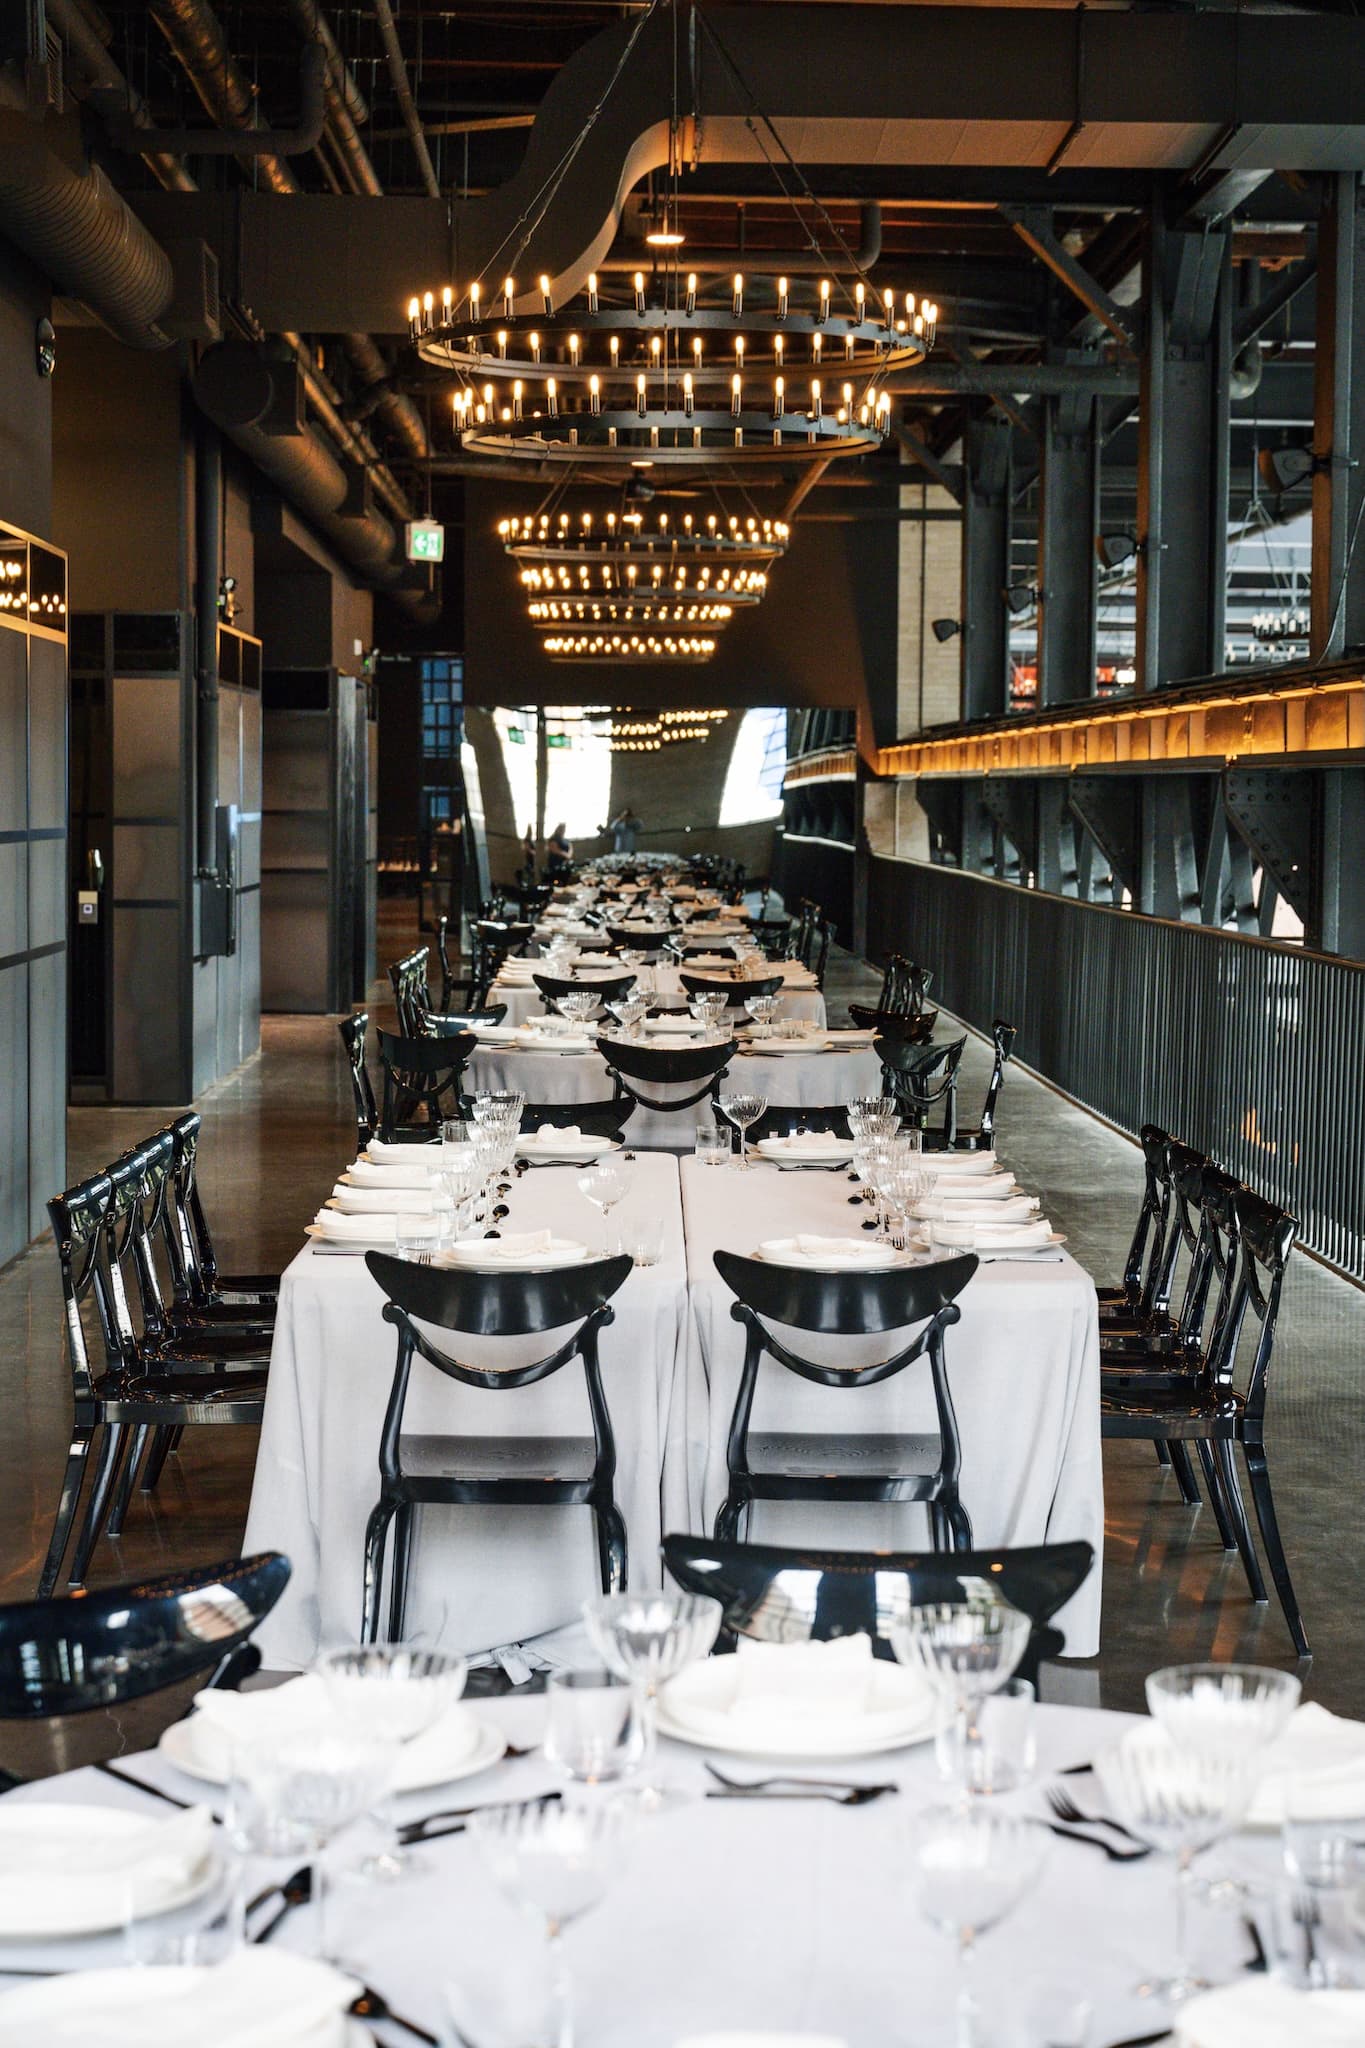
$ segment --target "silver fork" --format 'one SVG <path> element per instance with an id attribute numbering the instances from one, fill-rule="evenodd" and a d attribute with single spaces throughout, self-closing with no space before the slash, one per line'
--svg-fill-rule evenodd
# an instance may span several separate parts
<path id="1" fill-rule="evenodd" d="M 1045 1794 L 1048 1804 L 1058 1819 L 1069 1824 L 1106 1827 L 1127 1840 L 1145 1848 L 1151 1846 L 1123 1824 L 1107 1817 L 1084 1812 L 1063 1788 L 1048 1786 Z"/>
<path id="2" fill-rule="evenodd" d="M 844 1781 L 825 1781 L 786 1776 L 775 1776 L 755 1781 L 735 1781 L 708 1761 L 705 1768 L 724 1790 L 724 1796 L 745 1796 L 791 1798 L 819 1798 L 846 1805 L 861 1805 L 898 1792 L 899 1786 L 889 1783 L 867 1785 Z"/>

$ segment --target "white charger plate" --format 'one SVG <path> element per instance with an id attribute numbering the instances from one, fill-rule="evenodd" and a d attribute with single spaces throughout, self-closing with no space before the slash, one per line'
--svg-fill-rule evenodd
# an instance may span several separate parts
<path id="1" fill-rule="evenodd" d="M 746 1049 L 753 1056 L 781 1056 L 819 1053 L 829 1046 L 828 1035 L 822 1032 L 813 1032 L 808 1036 L 797 1038 L 766 1038 L 758 1040 L 750 1039 Z"/>
<path id="2" fill-rule="evenodd" d="M 374 1238 L 329 1233 L 316 1223 L 310 1223 L 304 1226 L 304 1235 L 310 1239 L 337 1248 L 362 1251 L 372 1249 L 381 1251 L 394 1252 L 396 1248 L 396 1237 Z"/>
<path id="3" fill-rule="evenodd" d="M 138 2010 L 177 1996 L 193 1966 L 164 1966 L 133 1971 L 127 1968 L 76 1970 L 18 1987 L 0 1995 L 0 2024 L 6 2033 L 18 2025 L 33 2028 L 32 2039 L 41 2040 L 43 2023 L 67 2022 L 87 2014 L 96 2025 L 100 2016 L 113 2011 L 126 2012 L 132 2003 Z M 360 2020 L 343 2015 L 341 2040 L 345 2048 L 373 2048 L 374 2036 Z M 330 2022 L 300 2038 L 298 2048 L 329 2043 L 335 2038 Z M 92 2042 L 100 2037 L 91 2033 Z"/>
<path id="4" fill-rule="evenodd" d="M 824 1261 L 811 1257 L 783 1258 L 767 1253 L 759 1245 L 751 1255 L 764 1262 L 800 1271 L 813 1271 L 825 1273 L 869 1273 L 890 1271 L 916 1263 L 910 1254 L 890 1247 L 884 1248 L 884 1256 L 860 1261 L 831 1259 Z M 771 1240 L 770 1243 L 790 1243 L 786 1240 Z"/>
<path id="5" fill-rule="evenodd" d="M 540 1140 L 532 1133 L 519 1138 L 516 1147 L 517 1154 L 539 1163 L 558 1163 L 581 1164 L 597 1159 L 608 1152 L 621 1149 L 620 1141 L 597 1136 L 585 1136 L 577 1140 Z"/>
<path id="6" fill-rule="evenodd" d="M 506 1739 L 496 1727 L 460 1702 L 436 1725 L 403 1747 L 392 1790 L 397 1793 L 425 1790 L 471 1777 L 495 1764 L 506 1752 Z M 203 1734 L 196 1735 L 196 1715 L 170 1725 L 158 1740 L 157 1751 L 180 1772 L 202 1782 L 218 1785 L 226 1783 L 222 1757 L 205 1748 Z M 474 1718 L 477 1734 L 473 1749 L 454 1754 L 451 1738 L 457 1725 L 452 1719 L 456 1714 Z M 219 1730 L 208 1732 L 226 1748 L 227 1737 Z"/>
<path id="7" fill-rule="evenodd" d="M 837 1761 L 883 1753 L 933 1740 L 939 1721 L 939 1705 L 930 1695 L 906 1710 L 903 1720 L 891 1715 L 879 1716 L 876 1729 L 858 1729 L 853 1721 L 836 1737 L 798 1747 L 755 1737 L 751 1731 L 727 1731 L 717 1725 L 734 1690 L 738 1674 L 725 1673 L 721 1680 L 703 1679 L 704 1690 L 715 1693 L 715 1721 L 703 1726 L 692 1720 L 685 1707 L 670 1707 L 669 1685 L 661 1689 L 658 1705 L 658 1730 L 673 1739 L 716 1753 L 784 1761 Z M 708 1659 L 707 1673 L 735 1663 L 733 1658 Z M 695 1670 L 687 1675 L 694 1688 L 698 1682 Z"/>
<path id="8" fill-rule="evenodd" d="M 15 1818 L 41 1812 L 43 1831 L 54 1841 L 69 1840 L 72 1865 L 79 1868 L 83 1855 L 94 1844 L 147 1833 L 148 1816 L 117 1808 L 25 1802 L 12 1810 Z M 126 1924 L 126 1890 L 122 1879 L 110 1873 L 107 1904 L 45 1917 L 41 1906 L 34 1906 L 33 1915 L 22 1928 L 0 1927 L 0 1943 L 72 1938 L 119 1930 Z M 211 1848 L 200 1866 L 187 1872 L 183 1881 L 171 1885 L 142 1918 L 154 1919 L 187 1905 L 211 1889 L 218 1868 L 216 1854 Z M 0 1856 L 6 1855 L 4 1817 L 0 1814 Z M 0 1975 L 5 1968 L 0 1958 Z"/>
<path id="9" fill-rule="evenodd" d="M 585 1263 L 590 1256 L 588 1247 L 576 1241 L 555 1240 L 544 1250 L 500 1257 L 490 1256 L 495 1242 L 481 1241 L 449 1247 L 434 1255 L 436 1263 L 445 1267 L 487 1271 L 536 1271 L 553 1270 Z"/>
<path id="10" fill-rule="evenodd" d="M 1013 1244 L 1006 1242 L 995 1242 L 973 1248 L 983 1254 L 1008 1253 L 1014 1256 L 1023 1256 L 1033 1252 L 1041 1253 L 1063 1246 L 1067 1241 L 1066 1234 L 1050 1233 L 1046 1242 L 1038 1244 Z M 941 1244 L 933 1244 L 928 1231 L 921 1229 L 914 1234 L 914 1240 L 921 1250 L 935 1250 L 949 1256 L 956 1248 Z"/>
<path id="11" fill-rule="evenodd" d="M 851 1162 L 854 1147 L 851 1142 L 831 1137 L 828 1147 L 803 1146 L 799 1148 L 791 1148 L 778 1139 L 758 1139 L 753 1149 L 765 1158 L 781 1164 L 833 1164 Z"/>

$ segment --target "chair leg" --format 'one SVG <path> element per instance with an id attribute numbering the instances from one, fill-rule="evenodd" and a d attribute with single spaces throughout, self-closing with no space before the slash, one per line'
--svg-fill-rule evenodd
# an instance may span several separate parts
<path id="1" fill-rule="evenodd" d="M 744 1505 L 742 1497 L 737 1496 L 732 1489 L 728 1494 L 716 1517 L 714 1535 L 716 1541 L 733 1542 L 738 1541 L 740 1520 Z"/>
<path id="2" fill-rule="evenodd" d="M 972 1529 L 969 1514 L 956 1494 L 944 1505 L 952 1536 L 954 1550 L 963 1551 L 971 1549 L 973 1541 Z"/>
<path id="3" fill-rule="evenodd" d="M 1172 1466 L 1178 1481 L 1182 1500 L 1186 1506 L 1198 1508 L 1202 1505 L 1202 1499 L 1194 1473 L 1187 1444 L 1179 1440 L 1171 1440 L 1168 1445 Z"/>
<path id="4" fill-rule="evenodd" d="M 404 1639 L 409 1572 L 410 1568 L 413 1508 L 405 1501 L 397 1508 L 394 1520 L 394 1552 L 391 1577 L 389 1640 L 399 1643 Z"/>
<path id="5" fill-rule="evenodd" d="M 104 1524 L 110 1494 L 119 1470 L 126 1445 L 126 1424 L 107 1424 L 84 1519 L 74 1554 L 71 1574 L 68 1583 L 73 1589 L 84 1586 L 90 1557 Z"/>
<path id="6" fill-rule="evenodd" d="M 59 1501 L 48 1548 L 37 1590 L 37 1597 L 44 1600 L 53 1597 L 62 1562 L 74 1523 L 94 1430 L 90 1426 L 76 1424 L 73 1429 Z"/>
<path id="7" fill-rule="evenodd" d="M 106 1523 L 106 1535 L 115 1539 L 121 1536 L 134 1482 L 150 1432 L 150 1425 L 142 1424 L 135 1428 L 128 1451 L 123 1460 L 119 1477 Z"/>
<path id="8" fill-rule="evenodd" d="M 1230 1522 L 1211 1441 L 1199 1438 L 1197 1448 L 1206 1483 L 1206 1488 L 1215 1516 L 1223 1549 L 1228 1552 L 1237 1548 L 1237 1539 Z"/>
<path id="9" fill-rule="evenodd" d="M 371 1512 L 368 1520 L 365 1540 L 362 1603 L 361 1642 L 370 1643 L 378 1641 L 379 1614 L 382 1581 L 389 1526 L 393 1511 L 389 1503 L 381 1500 Z"/>
<path id="10" fill-rule="evenodd" d="M 1302 1657 L 1310 1654 L 1308 1641 L 1294 1591 L 1284 1551 L 1271 1489 L 1264 1444 L 1247 1440 L 1243 1445 L 1257 1518 L 1271 1574 L 1296 1651 Z"/>
<path id="11" fill-rule="evenodd" d="M 624 1592 L 627 1587 L 627 1541 L 624 1521 L 614 1501 L 594 1507 L 594 1523 L 598 1549 L 600 1582 L 603 1593 Z"/>
<path id="12" fill-rule="evenodd" d="M 946 1552 L 950 1547 L 950 1531 L 948 1521 L 941 1502 L 933 1501 L 928 1504 L 931 1549 L 937 1553 Z"/>
<path id="13" fill-rule="evenodd" d="M 1164 1440 L 1158 1439 L 1154 1441 L 1154 1448 L 1158 1465 L 1165 1469 L 1170 1469 L 1171 1460 L 1168 1448 Z"/>
<path id="14" fill-rule="evenodd" d="M 1231 1442 L 1223 1438 L 1215 1443 L 1214 1452 L 1222 1491 L 1233 1525 L 1236 1543 L 1247 1579 L 1251 1600 L 1262 1605 L 1267 1599 L 1266 1588 L 1251 1534 Z"/>
<path id="15" fill-rule="evenodd" d="M 152 1494 L 157 1486 L 167 1457 L 176 1446 L 176 1440 L 181 1432 L 179 1427 L 157 1426 L 150 1449 L 143 1465 L 140 1489 L 144 1494 Z"/>

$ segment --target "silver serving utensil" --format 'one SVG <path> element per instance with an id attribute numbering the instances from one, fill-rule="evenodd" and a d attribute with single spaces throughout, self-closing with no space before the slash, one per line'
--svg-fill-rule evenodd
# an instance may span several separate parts
<path id="1" fill-rule="evenodd" d="M 1127 1863 L 1145 1859 L 1153 1852 L 1146 1846 L 1118 1847 L 1099 1836 L 1053 1822 L 1043 1822 L 1050 1832 L 1062 1839 L 1097 1849 L 1109 1860 L 1116 1863 Z"/>
<path id="2" fill-rule="evenodd" d="M 1059 1787 L 1048 1787 L 1045 1796 L 1056 1818 L 1063 1822 L 1075 1825 L 1105 1827 L 1134 1843 L 1144 1847 L 1150 1846 L 1123 1824 L 1105 1816 L 1084 1812 L 1070 1796 Z"/>

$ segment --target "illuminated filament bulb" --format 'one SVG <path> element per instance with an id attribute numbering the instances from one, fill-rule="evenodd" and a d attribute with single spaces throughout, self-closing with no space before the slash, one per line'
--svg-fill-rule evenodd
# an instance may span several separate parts
<path id="1" fill-rule="evenodd" d="M 580 338 L 577 334 L 570 334 L 568 341 L 571 365 L 575 369 L 579 368 L 581 343 Z"/>
<path id="2" fill-rule="evenodd" d="M 647 381 L 645 375 L 642 371 L 637 378 L 637 408 L 639 416 L 643 418 L 647 411 Z"/>
<path id="3" fill-rule="evenodd" d="M 471 283 L 469 295 L 471 318 L 476 321 L 480 318 L 481 310 L 481 285 L 477 280 Z"/>
<path id="4" fill-rule="evenodd" d="M 774 356 L 776 368 L 780 371 L 783 367 L 784 337 L 780 333 L 774 337 Z"/>
<path id="5" fill-rule="evenodd" d="M 513 407 L 512 416 L 514 420 L 521 420 L 523 416 L 523 383 L 518 379 L 513 385 Z"/>
<path id="6" fill-rule="evenodd" d="M 845 382 L 842 387 L 842 400 L 850 418 L 853 410 L 854 388 L 852 384 Z"/>
<path id="7" fill-rule="evenodd" d="M 442 304 L 443 320 L 448 324 L 453 306 L 453 288 L 447 285 L 442 291 Z"/>
<path id="8" fill-rule="evenodd" d="M 549 417 L 554 418 L 558 416 L 557 393 L 557 382 L 553 377 L 547 380 L 546 392 Z"/>
<path id="9" fill-rule="evenodd" d="M 916 301 L 913 293 L 907 292 L 905 296 L 905 310 L 907 319 L 912 325 L 916 317 Z"/>
<path id="10" fill-rule="evenodd" d="M 732 396 L 731 407 L 732 415 L 738 417 L 741 411 L 741 375 L 737 372 L 732 376 L 731 386 Z"/>
<path id="11" fill-rule="evenodd" d="M 891 401 L 889 394 L 884 391 L 879 396 L 877 403 L 878 422 L 883 433 L 888 432 L 890 425 Z"/>
<path id="12" fill-rule="evenodd" d="M 775 378 L 774 389 L 774 401 L 773 414 L 774 418 L 779 420 L 784 416 L 785 402 L 785 379 L 780 375 Z"/>
<path id="13" fill-rule="evenodd" d="M 633 278 L 636 312 L 642 314 L 646 311 L 645 292 L 645 280 L 642 272 L 636 271 Z"/>
<path id="14" fill-rule="evenodd" d="M 884 293 L 884 301 L 885 323 L 888 329 L 893 329 L 895 324 L 895 298 L 894 291 L 888 286 Z"/>
<path id="15" fill-rule="evenodd" d="M 861 281 L 855 285 L 855 295 L 856 319 L 861 322 L 865 315 L 866 289 Z"/>
<path id="16" fill-rule="evenodd" d="M 533 361 L 538 363 L 541 359 L 541 337 L 538 331 L 532 331 L 529 336 L 529 340 L 532 352 Z"/>
<path id="17" fill-rule="evenodd" d="M 514 309 L 515 287 L 513 278 L 509 276 L 504 281 L 503 293 L 504 299 L 504 317 L 511 319 Z"/>
<path id="18" fill-rule="evenodd" d="M 814 365 L 818 370 L 822 360 L 823 336 L 821 332 L 817 330 L 812 337 L 812 357 Z"/>
<path id="19" fill-rule="evenodd" d="M 611 368 L 614 373 L 619 367 L 619 355 L 620 345 L 618 337 L 612 336 L 609 342 L 609 348 Z"/>
<path id="20" fill-rule="evenodd" d="M 408 314 L 411 332 L 415 335 L 419 331 L 420 325 L 421 303 L 417 297 L 412 297 L 408 305 Z"/>
<path id="21" fill-rule="evenodd" d="M 482 395 L 483 401 L 491 417 L 494 403 L 494 388 L 491 383 L 484 386 Z"/>
<path id="22" fill-rule="evenodd" d="M 779 319 L 783 320 L 787 319 L 789 304 L 788 281 L 787 277 L 779 277 L 777 285 L 778 301 L 777 313 Z"/>
<path id="23" fill-rule="evenodd" d="M 652 337 L 650 346 L 651 358 L 651 366 L 657 374 L 660 367 L 660 358 L 662 346 L 661 337 L 657 336 Z"/>
<path id="24" fill-rule="evenodd" d="M 743 315 L 743 274 L 736 273 L 733 278 L 732 293 L 732 315 L 737 318 Z"/>
<path id="25" fill-rule="evenodd" d="M 703 340 L 701 335 L 694 335 L 692 345 L 695 369 L 700 373 L 703 353 Z"/>
<path id="26" fill-rule="evenodd" d="M 591 375 L 589 381 L 590 412 L 595 415 L 600 414 L 601 409 L 600 396 L 600 381 L 597 375 Z"/>
<path id="27" fill-rule="evenodd" d="M 813 420 L 819 420 L 821 416 L 821 385 L 819 379 L 811 379 L 811 393 L 810 416 Z"/>
<path id="28" fill-rule="evenodd" d="M 496 340 L 501 360 L 505 360 L 507 355 L 508 341 L 508 331 L 504 329 L 499 329 L 496 335 Z"/>
<path id="29" fill-rule="evenodd" d="M 828 318 L 830 307 L 830 296 L 831 288 L 830 281 L 822 278 L 819 288 L 818 319 L 823 324 Z"/>
<path id="30" fill-rule="evenodd" d="M 539 286 L 542 297 L 543 307 L 546 317 L 552 317 L 554 309 L 550 286 L 550 281 L 547 275 L 542 274 L 539 279 Z"/>
<path id="31" fill-rule="evenodd" d="M 694 411 L 694 385 L 692 373 L 684 373 L 683 381 L 684 411 L 686 415 L 691 415 Z"/>
<path id="32" fill-rule="evenodd" d="M 434 300 L 431 292 L 427 292 L 423 299 L 423 324 L 429 331 L 433 324 Z"/>
<path id="33" fill-rule="evenodd" d="M 598 288 L 598 279 L 596 273 L 590 273 L 587 281 L 588 301 L 588 308 L 591 314 L 599 311 Z"/>
<path id="34" fill-rule="evenodd" d="M 689 273 L 686 282 L 685 312 L 689 317 L 695 313 L 696 303 L 697 277 L 695 273 Z"/>

